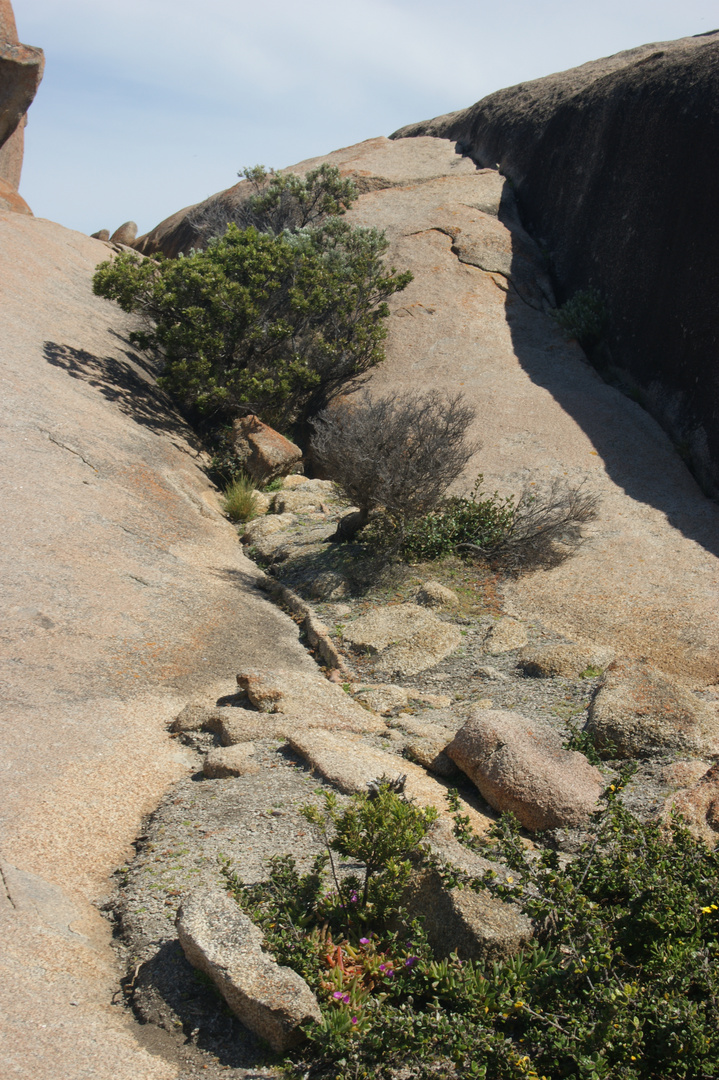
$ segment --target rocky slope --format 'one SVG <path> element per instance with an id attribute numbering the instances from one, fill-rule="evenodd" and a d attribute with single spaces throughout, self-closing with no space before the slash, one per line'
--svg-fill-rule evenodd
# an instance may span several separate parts
<path id="1" fill-rule="evenodd" d="M 393 137 L 432 136 L 454 139 L 481 166 L 499 167 L 515 188 L 526 227 L 541 244 L 551 266 L 560 301 L 589 286 L 600 290 L 609 313 L 606 340 L 596 359 L 615 377 L 620 377 L 679 444 L 707 492 L 719 494 L 719 391 L 716 378 L 716 356 L 719 337 L 715 175 L 719 169 L 719 30 L 695 37 L 647 45 L 492 94 L 467 109 L 400 129 Z"/>

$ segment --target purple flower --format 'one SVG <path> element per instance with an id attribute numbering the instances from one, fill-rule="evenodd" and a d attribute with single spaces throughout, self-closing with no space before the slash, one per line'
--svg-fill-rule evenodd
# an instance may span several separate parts
<path id="1" fill-rule="evenodd" d="M 343 995 L 342 991 L 335 991 L 333 994 L 333 998 L 337 1000 L 342 999 Z"/>
<path id="2" fill-rule="evenodd" d="M 380 964 L 379 966 L 379 970 L 381 971 L 385 971 L 386 969 L 386 965 L 384 964 Z"/>
<path id="3" fill-rule="evenodd" d="M 369 944 L 370 940 L 369 938 L 365 937 L 361 938 L 360 939 L 360 944 L 364 945 Z"/>
<path id="4" fill-rule="evenodd" d="M 358 900 L 358 896 L 357 892 L 352 892 L 350 898 L 351 903 L 356 903 Z"/>
<path id="5" fill-rule="evenodd" d="M 349 1004 L 350 1002 L 350 996 L 346 993 L 342 998 L 342 999 L 345 1004 Z"/>
<path id="6" fill-rule="evenodd" d="M 414 956 L 409 956 L 405 961 L 405 966 L 410 968 L 414 966 L 418 961 L 418 957 Z"/>
<path id="7" fill-rule="evenodd" d="M 351 1018 L 351 1023 L 354 1025 L 356 1025 L 358 1021 L 357 1017 L 356 1016 Z"/>

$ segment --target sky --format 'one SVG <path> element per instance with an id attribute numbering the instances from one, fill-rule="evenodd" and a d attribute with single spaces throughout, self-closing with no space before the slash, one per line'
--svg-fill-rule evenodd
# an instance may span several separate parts
<path id="1" fill-rule="evenodd" d="M 539 77 L 642 44 L 703 33 L 719 27 L 717 0 L 448 0 L 171 0 L 13 0 L 20 41 L 46 51 L 46 73 L 29 114 L 21 192 L 36 214 L 87 233 L 135 220 L 142 234 L 175 211 L 232 185 L 242 167 L 258 164 L 278 168 L 395 130 L 402 125 L 468 106 L 494 90 Z"/>

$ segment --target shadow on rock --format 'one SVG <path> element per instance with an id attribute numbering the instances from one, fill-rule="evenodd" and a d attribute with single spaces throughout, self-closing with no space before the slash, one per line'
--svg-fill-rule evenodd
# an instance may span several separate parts
<path id="1" fill-rule="evenodd" d="M 65 371 L 72 377 L 85 382 L 97 389 L 103 396 L 136 422 L 158 433 L 163 432 L 180 436 L 198 451 L 202 448 L 189 428 L 175 411 L 170 399 L 154 383 L 156 372 L 149 363 L 130 350 L 123 350 L 127 360 L 112 356 L 100 357 L 84 350 L 46 340 L 43 349 L 45 358 L 49 364 Z"/>
<path id="2" fill-rule="evenodd" d="M 164 943 L 153 957 L 142 965 L 131 988 L 132 1008 L 141 1023 L 152 1023 L 216 1056 L 221 1064 L 233 1068 L 250 1068 L 265 1064 L 272 1055 L 263 1042 L 242 1025 L 230 1011 L 209 978 L 189 965 L 177 938 Z"/>

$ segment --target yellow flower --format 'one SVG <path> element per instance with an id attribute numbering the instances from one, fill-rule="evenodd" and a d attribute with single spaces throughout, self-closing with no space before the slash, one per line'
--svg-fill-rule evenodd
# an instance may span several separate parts
<path id="1" fill-rule="evenodd" d="M 711 913 L 712 909 L 712 908 L 708 906 L 706 907 L 702 907 L 701 910 L 702 913 Z"/>

